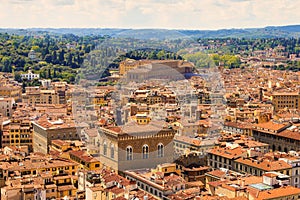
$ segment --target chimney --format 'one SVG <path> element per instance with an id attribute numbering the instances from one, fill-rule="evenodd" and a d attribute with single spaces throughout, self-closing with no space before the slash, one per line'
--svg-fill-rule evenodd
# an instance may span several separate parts
<path id="1" fill-rule="evenodd" d="M 262 101 L 263 99 L 263 88 L 260 88 L 259 91 L 259 100 Z"/>
<path id="2" fill-rule="evenodd" d="M 238 185 L 242 186 L 241 185 L 241 180 L 242 179 L 238 178 Z"/>
<path id="3" fill-rule="evenodd" d="M 241 187 L 243 187 L 244 189 L 245 185 L 245 179 L 242 179 L 242 183 Z"/>

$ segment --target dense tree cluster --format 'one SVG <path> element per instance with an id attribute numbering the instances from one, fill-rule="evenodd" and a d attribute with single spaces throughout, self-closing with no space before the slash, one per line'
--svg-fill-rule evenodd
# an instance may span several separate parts
<path id="1" fill-rule="evenodd" d="M 23 35 L 0 33 L 0 71 L 5 72 L 14 72 L 16 80 L 21 81 L 21 73 L 26 73 L 30 68 L 35 73 L 39 73 L 41 78 L 48 78 L 54 81 L 60 81 L 75 82 L 77 77 L 91 78 L 95 80 L 109 75 L 109 69 L 117 69 L 121 61 L 127 58 L 138 59 L 184 59 L 193 62 L 196 67 L 209 67 L 215 65 L 221 65 L 227 68 L 236 68 L 241 66 L 240 58 L 245 57 L 252 56 L 254 51 L 272 49 L 279 47 L 278 51 L 283 51 L 288 58 L 290 54 L 295 54 L 298 58 L 300 54 L 300 38 L 259 38 L 255 39 L 237 38 L 198 39 L 198 43 L 194 41 L 182 39 L 164 40 L 141 40 L 129 38 L 110 38 L 109 36 L 91 35 L 79 36 L 71 34 L 51 34 L 43 31 L 43 33 L 34 35 L 29 34 Z M 289 61 L 285 66 L 281 65 L 267 66 L 275 69 L 299 71 L 300 67 L 299 61 Z M 29 56 L 33 52 L 34 58 Z"/>
<path id="2" fill-rule="evenodd" d="M 271 48 L 273 49 L 278 46 L 282 46 L 288 54 L 300 54 L 300 38 L 257 38 L 253 39 L 245 38 L 217 38 L 215 39 L 199 39 L 198 42 L 202 45 L 208 47 L 208 53 L 217 53 L 219 52 L 231 54 L 240 54 L 251 55 L 251 52 L 258 50 L 266 50 Z"/>
<path id="3" fill-rule="evenodd" d="M 49 78 L 57 80 L 62 80 L 70 82 L 74 81 L 78 68 L 82 65 L 85 58 L 103 38 L 102 36 L 83 36 L 81 37 L 70 34 L 64 35 L 47 35 L 47 34 L 35 36 L 0 34 L 0 70 L 3 72 L 18 72 L 16 76 L 19 77 L 20 73 L 25 72 L 30 68 L 36 73 L 40 74 L 41 78 Z M 29 57 L 29 52 L 34 52 L 35 58 L 33 59 Z"/>

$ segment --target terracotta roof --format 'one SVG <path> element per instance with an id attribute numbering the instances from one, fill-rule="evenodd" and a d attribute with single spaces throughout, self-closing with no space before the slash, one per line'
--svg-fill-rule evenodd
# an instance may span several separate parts
<path id="1" fill-rule="evenodd" d="M 79 150 L 80 151 L 71 150 L 73 151 L 69 151 L 70 155 L 72 155 L 80 159 L 85 162 L 97 162 L 98 160 L 92 156 L 87 153 L 87 152 Z"/>
<path id="2" fill-rule="evenodd" d="M 259 127 L 260 128 L 272 130 L 277 131 L 287 126 L 289 124 L 283 124 L 275 123 L 271 121 L 268 121 L 270 122 L 256 124 L 255 127 Z"/>
<path id="3" fill-rule="evenodd" d="M 299 141 L 300 139 L 300 132 L 296 131 L 285 130 L 277 134 L 279 136 L 292 139 L 297 140 Z"/>
<path id="4" fill-rule="evenodd" d="M 208 151 L 208 153 L 209 153 L 230 159 L 232 159 L 242 156 L 242 154 L 246 152 L 247 151 L 241 148 L 243 147 L 237 147 L 232 149 L 230 148 L 225 147 L 227 148 L 214 148 Z"/>
<path id="5" fill-rule="evenodd" d="M 58 191 L 74 190 L 76 189 L 76 187 L 72 185 L 65 185 L 63 186 L 58 186 Z"/>
<path id="6" fill-rule="evenodd" d="M 235 128 L 246 129 L 250 129 L 254 126 L 252 124 L 248 123 L 233 122 L 226 122 L 225 121 L 224 126 L 234 127 Z"/>
<path id="7" fill-rule="evenodd" d="M 60 159 L 53 159 L 51 160 L 45 160 L 39 161 L 27 160 L 22 162 L 16 163 L 18 162 L 12 163 L 4 162 L 0 163 L 0 167 L 3 169 L 7 169 L 11 171 L 26 171 L 34 169 L 45 168 L 53 168 L 71 166 L 76 166 L 77 164 L 72 161 Z"/>
<path id="8" fill-rule="evenodd" d="M 220 186 L 225 183 L 229 182 L 229 180 L 221 180 L 217 181 L 209 182 L 206 184 L 212 185 L 210 186 L 216 187 Z"/>
<path id="9" fill-rule="evenodd" d="M 90 137 L 97 137 L 98 135 L 98 130 L 95 128 L 91 129 L 88 129 L 84 130 L 86 134 Z"/>
<path id="10" fill-rule="evenodd" d="M 210 172 L 205 173 L 219 178 L 222 178 L 226 173 L 224 171 L 218 170 L 214 170 Z"/>
<path id="11" fill-rule="evenodd" d="M 276 171 L 285 169 L 289 169 L 293 167 L 292 166 L 281 160 L 275 161 L 271 161 L 267 159 L 263 159 L 259 161 L 251 158 L 238 158 L 235 162 L 244 164 L 245 165 L 251 166 L 256 168 L 261 169 L 265 171 Z"/>
<path id="12" fill-rule="evenodd" d="M 190 145 L 199 146 L 201 146 L 201 140 L 198 139 L 185 136 L 181 136 L 175 135 L 174 140 L 181 142 L 186 143 Z"/>
<path id="13" fill-rule="evenodd" d="M 262 200 L 273 199 L 282 197 L 286 197 L 292 195 L 300 195 L 300 188 L 296 188 L 292 186 L 284 186 L 286 187 L 281 187 L 276 189 L 268 190 L 259 192 L 258 196 L 257 196 L 256 200 Z"/>
<path id="14" fill-rule="evenodd" d="M 113 187 L 105 189 L 105 191 L 108 191 L 117 195 L 118 195 L 125 192 L 126 191 L 122 188 L 120 188 L 116 186 Z"/>

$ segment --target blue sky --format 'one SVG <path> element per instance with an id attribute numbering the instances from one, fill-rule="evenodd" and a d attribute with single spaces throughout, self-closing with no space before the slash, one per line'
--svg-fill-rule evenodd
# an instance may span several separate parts
<path id="1" fill-rule="evenodd" d="M 0 27 L 26 28 L 29 27 L 88 27 L 111 28 L 157 28 L 180 29 L 214 29 L 231 28 L 262 27 L 270 25 L 279 25 L 300 24 L 300 12 L 296 9 L 300 7 L 300 0 L 0 0 Z"/>

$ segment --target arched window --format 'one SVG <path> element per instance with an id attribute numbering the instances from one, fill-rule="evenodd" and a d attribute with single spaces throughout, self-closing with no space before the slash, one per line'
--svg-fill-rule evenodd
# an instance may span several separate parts
<path id="1" fill-rule="evenodd" d="M 161 142 L 159 145 L 158 143 L 158 157 L 160 158 L 164 156 L 164 146 Z"/>
<path id="2" fill-rule="evenodd" d="M 148 159 L 149 157 L 149 146 L 145 144 L 146 145 L 143 145 L 142 151 L 143 155 L 143 159 Z"/>
<path id="3" fill-rule="evenodd" d="M 114 145 L 112 143 L 110 149 L 111 154 L 111 158 L 114 158 Z"/>
<path id="4" fill-rule="evenodd" d="M 107 155 L 107 145 L 106 140 L 104 140 L 103 145 L 103 155 Z"/>
<path id="5" fill-rule="evenodd" d="M 126 149 L 126 159 L 129 160 L 133 160 L 133 150 L 131 146 L 128 146 Z"/>

